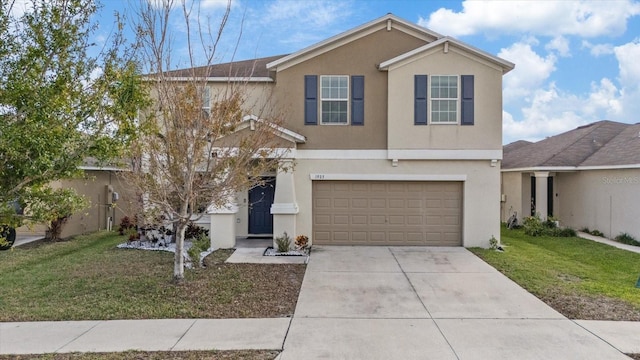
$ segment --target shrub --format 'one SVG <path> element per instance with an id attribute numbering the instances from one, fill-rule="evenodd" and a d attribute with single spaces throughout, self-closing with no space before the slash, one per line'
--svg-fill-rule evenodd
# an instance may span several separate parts
<path id="1" fill-rule="evenodd" d="M 281 236 L 276 238 L 275 240 L 277 248 L 277 251 L 282 253 L 287 252 L 290 250 L 291 246 L 291 239 L 286 232 Z"/>
<path id="2" fill-rule="evenodd" d="M 498 242 L 496 238 L 492 235 L 492 236 L 489 240 L 489 248 L 492 250 L 497 250 L 498 248 Z"/>
<path id="3" fill-rule="evenodd" d="M 525 218 L 523 224 L 525 234 L 531 236 L 571 237 L 576 236 L 575 230 L 568 228 L 561 228 L 557 226 L 557 220 L 553 218 L 550 218 L 544 221 L 542 221 L 538 215 Z"/>
<path id="4" fill-rule="evenodd" d="M 615 237 L 615 241 L 629 245 L 640 246 L 640 242 L 636 240 L 633 236 L 627 233 L 622 233 Z"/>
<path id="5" fill-rule="evenodd" d="M 524 234 L 531 236 L 541 236 L 544 231 L 544 226 L 538 215 L 534 216 L 526 217 L 523 222 Z"/>
<path id="6" fill-rule="evenodd" d="M 192 241 L 192 245 L 187 252 L 195 268 L 196 267 L 200 267 L 202 263 L 200 257 L 201 252 L 207 251 L 211 245 L 210 239 L 208 235 L 208 229 L 206 234 L 202 233 Z"/>
<path id="7" fill-rule="evenodd" d="M 127 216 L 125 216 L 121 219 L 118 231 L 120 235 L 124 235 L 129 233 L 129 229 L 135 229 L 136 225 L 136 223 L 135 219 L 133 219 Z"/>
<path id="8" fill-rule="evenodd" d="M 209 230 L 203 227 L 199 226 L 192 222 L 189 222 L 185 231 L 185 239 L 197 239 L 203 236 L 209 237 Z"/>
<path id="9" fill-rule="evenodd" d="M 602 237 L 605 235 L 600 231 L 598 230 L 593 230 L 589 233 L 592 235 Z"/>
<path id="10" fill-rule="evenodd" d="M 551 230 L 549 235 L 555 237 L 573 237 L 577 236 L 577 234 L 575 230 L 571 228 L 561 228 L 557 227 L 555 228 L 549 230 Z"/>
<path id="11" fill-rule="evenodd" d="M 300 235 L 296 237 L 295 242 L 296 249 L 303 250 L 309 247 L 308 241 L 308 237 L 304 235 Z"/>

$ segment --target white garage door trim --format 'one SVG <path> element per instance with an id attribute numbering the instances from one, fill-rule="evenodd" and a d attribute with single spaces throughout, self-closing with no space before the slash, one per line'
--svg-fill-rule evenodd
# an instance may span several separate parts
<path id="1" fill-rule="evenodd" d="M 424 223 L 427 227 L 412 227 L 422 221 L 440 221 L 443 226 L 450 227 L 453 223 L 447 224 L 441 221 L 448 221 L 441 215 L 433 216 L 428 220 L 424 216 L 429 216 L 429 209 L 433 210 L 432 205 L 423 204 L 424 208 L 416 215 L 412 210 L 405 216 L 390 209 L 392 213 L 376 213 L 374 209 L 373 213 L 356 213 L 352 219 L 351 210 L 344 212 L 347 206 L 363 209 L 362 205 L 368 204 L 369 199 L 378 201 L 374 207 L 379 209 L 390 204 L 385 201 L 381 202 L 375 195 L 371 198 L 360 198 L 360 205 L 353 205 L 350 200 L 345 204 L 346 198 L 339 198 L 341 211 L 335 213 L 331 211 L 327 213 L 327 208 L 335 206 L 333 196 L 326 197 L 326 189 L 321 190 L 313 185 L 313 231 L 314 241 L 323 244 L 350 245 L 410 245 L 463 246 L 464 208 L 464 193 L 465 181 L 415 181 L 420 183 L 437 185 L 458 184 L 458 213 L 456 222 L 458 227 L 455 238 L 449 237 L 454 234 L 443 229 L 434 232 L 433 227 L 437 222 Z M 341 183 L 348 184 L 367 183 L 369 187 L 373 183 L 387 184 L 400 183 L 410 183 L 414 181 L 372 180 L 369 176 L 365 181 L 325 178 L 321 179 L 334 184 L 331 188 Z M 407 206 L 416 210 L 416 204 L 414 198 L 406 198 L 414 204 L 407 203 L 402 199 L 389 199 L 396 202 L 390 207 L 398 209 Z M 316 207 L 321 203 L 316 203 L 316 190 L 325 192 L 325 196 L 317 199 L 322 202 L 320 212 L 316 215 Z M 447 200 L 439 197 L 433 199 L 433 192 L 431 196 L 431 204 L 437 204 L 433 200 Z M 394 226 L 388 230 L 384 224 L 395 222 Z M 359 187 L 358 191 L 371 191 L 368 187 Z M 318 219 L 322 225 L 322 229 L 315 227 Z M 374 194 L 381 194 L 383 189 L 375 189 Z M 335 227 L 326 228 L 326 226 L 335 222 Z M 397 225 L 406 225 L 401 232 Z M 441 201 L 442 205 L 451 210 L 451 205 L 445 205 Z M 319 184 L 325 181 L 311 181 Z M 420 200 L 430 201 L 426 197 Z M 450 219 L 450 215 L 443 215 Z M 340 188 L 341 192 L 346 190 Z M 384 223 L 380 219 L 384 218 Z"/>
<path id="2" fill-rule="evenodd" d="M 330 180 L 341 180 L 384 181 L 461 181 L 463 182 L 467 180 L 467 175 L 463 174 L 447 175 L 435 175 L 431 174 L 427 175 L 419 174 L 354 174 L 326 173 L 310 173 L 310 179 L 314 181 Z"/>

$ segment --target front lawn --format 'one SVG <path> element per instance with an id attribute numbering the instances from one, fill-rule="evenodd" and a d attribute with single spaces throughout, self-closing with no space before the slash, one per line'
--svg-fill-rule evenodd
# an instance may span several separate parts
<path id="1" fill-rule="evenodd" d="M 634 287 L 640 275 L 640 254 L 631 252 L 577 237 L 565 238 L 541 237 L 533 237 L 525 235 L 522 230 L 509 230 L 502 227 L 501 239 L 505 252 L 474 248 L 470 250 L 523 287 L 571 319 L 618 320 L 640 321 L 640 288 Z"/>
<path id="2" fill-rule="evenodd" d="M 293 314 L 306 265 L 224 264 L 225 260 L 233 250 L 218 250 L 205 259 L 206 268 L 185 271 L 186 282 L 178 286 L 172 282 L 173 254 L 169 252 L 117 249 L 116 245 L 125 241 L 124 237 L 111 232 L 101 232 L 58 243 L 44 243 L 33 246 L 18 247 L 8 251 L 0 252 L 0 321 L 86 320 L 179 318 L 228 318 L 281 317 Z"/>

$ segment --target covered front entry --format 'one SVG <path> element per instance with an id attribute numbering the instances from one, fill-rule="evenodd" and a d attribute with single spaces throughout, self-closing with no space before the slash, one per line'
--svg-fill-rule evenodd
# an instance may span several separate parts
<path id="1" fill-rule="evenodd" d="M 274 201 L 275 187 L 275 178 L 268 178 L 263 185 L 255 187 L 249 190 L 248 194 L 249 202 L 249 206 L 248 223 L 249 225 L 248 234 L 273 234 L 273 216 L 271 213 L 271 207 Z"/>
<path id="2" fill-rule="evenodd" d="M 386 181 L 313 181 L 313 243 L 319 245 L 419 245 L 442 246 L 462 246 L 462 182 Z"/>

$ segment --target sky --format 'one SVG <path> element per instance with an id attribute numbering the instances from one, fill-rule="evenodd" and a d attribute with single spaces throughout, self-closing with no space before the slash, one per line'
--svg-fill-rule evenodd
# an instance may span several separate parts
<path id="1" fill-rule="evenodd" d="M 582 125 L 605 119 L 626 123 L 640 123 L 640 1 L 624 0 L 590 1 L 426 1 L 378 0 L 233 0 L 230 19 L 217 52 L 217 61 L 221 62 L 292 53 L 330 37 L 390 13 L 442 34 L 450 36 L 514 63 L 517 67 L 503 77 L 503 144 L 518 140 L 537 141 Z M 104 6 L 96 16 L 99 26 L 96 36 L 98 41 L 105 39 L 113 29 L 113 11 L 131 14 L 131 6 L 141 0 L 101 0 Z M 199 3 L 202 16 L 216 25 L 226 5 L 226 0 L 185 0 Z M 176 35 L 173 40 L 174 62 L 179 67 L 181 57 L 187 53 L 180 35 L 185 23 L 175 19 Z"/>

